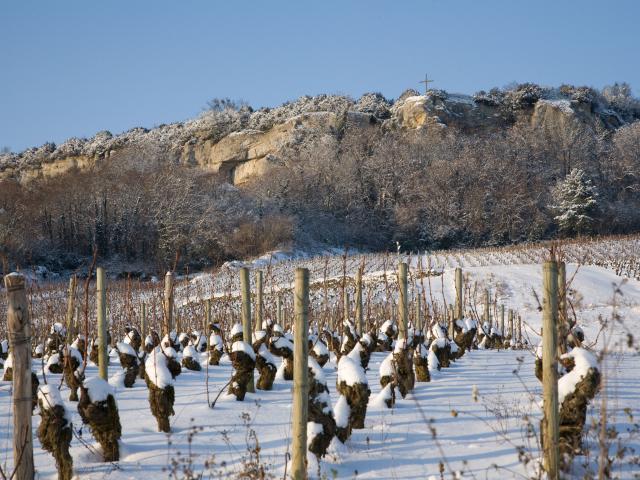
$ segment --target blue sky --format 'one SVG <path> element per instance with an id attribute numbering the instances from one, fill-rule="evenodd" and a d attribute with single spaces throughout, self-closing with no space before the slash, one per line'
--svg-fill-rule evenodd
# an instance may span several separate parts
<path id="1" fill-rule="evenodd" d="M 443 1 L 301 1 L 169 1 L 117 0 L 99 1 L 3 0 L 0 4 L 0 145 L 17 151 L 49 141 L 60 143 L 70 136 L 88 137 L 103 129 L 117 133 L 136 126 L 151 127 L 196 116 L 211 97 L 227 97 L 247 100 L 253 107 L 274 106 L 305 94 L 340 93 L 356 96 L 376 90 L 393 99 L 410 87 L 417 88 L 426 71 L 436 82 L 431 87 L 466 93 L 526 80 L 546 85 L 568 83 L 601 87 L 619 80 L 630 83 L 636 96 L 640 95 L 640 0 L 609 1 Z"/>

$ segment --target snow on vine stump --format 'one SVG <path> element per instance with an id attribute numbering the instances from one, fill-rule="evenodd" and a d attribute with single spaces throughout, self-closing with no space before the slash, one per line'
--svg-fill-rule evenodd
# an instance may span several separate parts
<path id="1" fill-rule="evenodd" d="M 173 330 L 167 334 L 162 338 L 161 345 L 163 349 L 171 348 L 177 352 L 181 350 L 181 345 L 178 340 L 178 336 L 177 332 Z"/>
<path id="2" fill-rule="evenodd" d="M 433 351 L 437 358 L 440 368 L 447 368 L 450 366 L 451 350 L 451 346 L 449 341 L 446 337 L 446 332 L 440 325 L 436 323 L 431 330 L 433 337 L 430 347 L 431 351 Z"/>
<path id="3" fill-rule="evenodd" d="M 464 318 L 454 321 L 454 339 L 459 348 L 459 357 L 463 356 L 466 351 L 472 349 L 473 347 L 477 331 L 477 322 L 470 318 Z"/>
<path id="4" fill-rule="evenodd" d="M 79 334 L 74 341 L 71 346 L 77 350 L 80 354 L 83 360 L 83 362 L 87 352 L 87 343 L 85 338 L 83 334 Z"/>
<path id="5" fill-rule="evenodd" d="M 175 401 L 174 378 L 168 367 L 168 359 L 160 348 L 155 348 L 149 355 L 145 363 L 145 379 L 149 392 L 149 402 L 151 411 L 156 419 L 158 427 L 158 431 L 167 433 L 170 432 L 170 426 L 169 417 L 175 414 L 173 407 Z"/>
<path id="6" fill-rule="evenodd" d="M 567 338 L 567 343 L 569 348 L 581 347 L 583 343 L 585 338 L 584 336 L 584 332 L 580 326 L 574 326 L 570 331 Z"/>
<path id="7" fill-rule="evenodd" d="M 315 454 L 318 458 L 323 457 L 326 453 L 331 441 L 336 434 L 336 422 L 334 418 L 331 403 L 330 394 L 327 384 L 326 378 L 321 367 L 314 357 L 310 356 L 308 360 L 309 372 L 309 387 L 308 418 L 307 439 L 309 451 Z"/>
<path id="8" fill-rule="evenodd" d="M 72 427 L 70 418 L 67 413 L 59 391 L 54 385 L 45 385 L 38 388 L 37 395 L 41 419 L 40 424 L 37 431 L 37 435 L 43 449 L 51 453 L 55 460 L 59 480 L 70 480 L 73 475 L 73 460 L 70 454 L 69 450 L 72 438 Z"/>
<path id="9" fill-rule="evenodd" d="M 266 345 L 262 343 L 256 357 L 256 365 L 259 372 L 259 377 L 255 388 L 262 390 L 270 390 L 272 389 L 277 370 L 277 360 L 269 351 Z"/>
<path id="10" fill-rule="evenodd" d="M 346 398 L 350 408 L 349 423 L 350 428 L 355 429 L 360 429 L 364 428 L 364 422 L 366 414 L 368 400 L 371 393 L 364 370 L 358 363 L 348 356 L 343 356 L 338 363 L 337 388 L 338 392 Z"/>
<path id="11" fill-rule="evenodd" d="M 142 338 L 140 334 L 137 329 L 129 325 L 125 327 L 125 336 L 123 341 L 131 346 L 136 352 L 139 351 L 142 345 Z"/>
<path id="12" fill-rule="evenodd" d="M 580 453 L 582 449 L 582 434 L 586 419 L 587 407 L 599 389 L 601 377 L 596 357 L 590 352 L 584 348 L 576 347 L 568 353 L 563 355 L 561 361 L 568 372 L 558 380 L 558 400 L 560 405 L 559 436 L 560 454 L 572 456 Z"/>
<path id="13" fill-rule="evenodd" d="M 416 381 L 421 382 L 430 382 L 429 363 L 428 364 L 429 351 L 427 347 L 423 343 L 419 343 L 414 351 L 413 358 L 413 362 L 415 371 Z"/>
<path id="14" fill-rule="evenodd" d="M 370 357 L 370 355 L 366 348 L 359 342 L 357 342 L 351 351 L 347 355 L 365 370 L 367 369 Z"/>
<path id="15" fill-rule="evenodd" d="M 282 337 L 272 337 L 269 343 L 269 349 L 271 353 L 282 358 L 283 358 L 283 379 L 289 381 L 293 380 L 293 361 L 294 347 L 293 342 L 283 335 Z"/>
<path id="16" fill-rule="evenodd" d="M 359 339 L 355 327 L 350 320 L 344 320 L 343 325 L 343 332 L 340 350 L 340 355 L 345 355 L 351 352 L 357 343 Z"/>
<path id="17" fill-rule="evenodd" d="M 230 334 L 230 336 L 231 342 L 235 343 L 236 342 L 243 341 L 244 339 L 243 331 L 243 327 L 241 323 L 235 323 L 231 329 Z"/>
<path id="18" fill-rule="evenodd" d="M 167 367 L 171 374 L 174 379 L 181 374 L 182 370 L 181 364 L 178 361 L 178 357 L 177 353 L 174 348 L 169 347 L 165 347 L 167 348 L 162 348 L 162 352 L 166 358 L 166 363 Z"/>
<path id="19" fill-rule="evenodd" d="M 311 356 L 316 360 L 318 364 L 322 367 L 329 361 L 330 355 L 329 350 L 325 342 L 320 338 L 316 337 L 309 339 L 309 351 Z"/>
<path id="20" fill-rule="evenodd" d="M 341 344 L 341 340 L 340 335 L 336 332 L 334 332 L 329 328 L 326 325 L 323 329 L 321 337 L 327 346 L 328 350 L 335 352 L 339 352 Z"/>
<path id="21" fill-rule="evenodd" d="M 33 358 L 35 358 L 40 359 L 44 357 L 45 353 L 45 349 L 44 344 L 41 343 L 37 345 L 36 346 L 34 350 L 32 359 Z"/>
<path id="22" fill-rule="evenodd" d="M 202 353 L 206 352 L 207 348 L 207 339 L 205 334 L 201 334 L 198 330 L 191 332 L 190 338 L 193 345 L 197 352 Z"/>
<path id="23" fill-rule="evenodd" d="M 211 325 L 212 334 L 210 334 L 209 341 L 209 365 L 215 366 L 219 365 L 220 359 L 222 358 L 224 351 L 224 344 L 222 339 L 221 332 L 219 324 L 215 323 Z"/>
<path id="24" fill-rule="evenodd" d="M 80 399 L 78 405 L 78 411 L 84 424 L 88 424 L 93 435 L 100 444 L 102 449 L 103 458 L 105 462 L 119 461 L 119 440 L 121 436 L 121 425 L 117 405 L 112 387 L 103 378 L 94 377 L 84 381 L 80 389 Z"/>
<path id="25" fill-rule="evenodd" d="M 132 388 L 135 383 L 135 381 L 139 374 L 140 369 L 138 356 L 132 345 L 124 342 L 120 342 L 116 345 L 116 349 L 122 367 L 125 371 L 124 376 L 124 386 L 127 388 Z"/>
<path id="26" fill-rule="evenodd" d="M 253 377 L 253 372 L 256 362 L 256 356 L 251 345 L 243 341 L 237 341 L 233 343 L 231 351 L 229 355 L 234 369 L 229 388 L 229 393 L 235 395 L 237 401 L 243 401 L 245 397 L 249 383 Z"/>
<path id="27" fill-rule="evenodd" d="M 375 343 L 370 334 L 366 333 L 362 335 L 358 341 L 358 345 L 354 348 L 360 347 L 360 354 L 361 364 L 365 371 L 368 367 L 372 351 L 375 347 Z"/>
<path id="28" fill-rule="evenodd" d="M 351 414 L 351 408 L 345 395 L 340 395 L 334 408 L 334 412 L 336 425 L 336 437 L 343 443 L 345 443 L 351 435 L 352 430 L 352 426 L 350 422 Z"/>
<path id="29" fill-rule="evenodd" d="M 100 341 L 99 337 L 95 337 L 91 343 L 91 347 L 89 357 L 90 361 L 97 365 L 99 364 L 99 359 Z M 111 335 L 109 331 L 107 331 L 107 339 L 106 343 L 107 345 L 111 344 Z"/>
<path id="30" fill-rule="evenodd" d="M 266 330 L 257 330 L 252 333 L 252 347 L 257 354 L 261 347 L 261 346 L 265 345 L 268 339 Z"/>
<path id="31" fill-rule="evenodd" d="M 393 353 L 389 353 L 381 363 L 379 369 L 380 382 L 382 389 L 378 395 L 375 403 L 380 404 L 384 403 L 388 408 L 392 408 L 395 404 L 396 397 L 395 390 L 397 386 L 396 371 L 393 355 Z"/>
<path id="32" fill-rule="evenodd" d="M 397 338 L 398 332 L 398 328 L 396 324 L 391 320 L 386 320 L 381 326 L 377 335 L 378 338 L 376 351 L 381 352 L 387 352 L 392 350 L 393 341 Z"/>
<path id="33" fill-rule="evenodd" d="M 201 371 L 201 366 L 198 359 L 198 353 L 193 345 L 188 345 L 183 349 L 182 366 L 185 368 L 192 371 Z"/>
<path id="34" fill-rule="evenodd" d="M 0 341 L 0 368 L 1 370 L 5 360 L 7 359 L 9 351 L 9 345 L 7 339 Z"/>
<path id="35" fill-rule="evenodd" d="M 66 336 L 66 330 L 63 324 L 57 321 L 51 328 L 49 333 L 45 342 L 45 349 L 47 354 L 50 355 L 60 352 L 65 344 Z"/>
<path id="36" fill-rule="evenodd" d="M 402 397 L 405 398 L 408 392 L 410 392 L 415 387 L 415 375 L 413 369 L 412 351 L 408 346 L 408 341 L 404 339 L 397 340 L 394 348 L 393 357 L 396 367 L 397 383 L 398 389 Z"/>
<path id="37" fill-rule="evenodd" d="M 64 370 L 63 358 L 60 353 L 54 353 L 48 357 L 45 366 L 45 372 L 53 374 L 62 374 Z"/>
<path id="38" fill-rule="evenodd" d="M 7 381 L 9 382 L 13 381 L 13 356 L 11 352 L 9 352 L 7 358 L 4 363 L 4 366 L 3 381 Z"/>
<path id="39" fill-rule="evenodd" d="M 188 334 L 183 332 L 178 335 L 178 342 L 177 340 L 178 346 L 178 351 L 182 352 L 188 346 L 190 342 L 190 338 Z"/>
<path id="40" fill-rule="evenodd" d="M 82 367 L 83 361 L 81 353 L 75 348 L 71 346 L 67 346 L 63 352 L 64 358 L 63 365 L 63 370 L 65 381 L 70 390 L 69 400 L 75 402 L 79 400 L 78 394 L 78 390 L 84 380 L 84 372 Z"/>
<path id="41" fill-rule="evenodd" d="M 144 349 L 147 354 L 150 354 L 154 349 L 160 345 L 161 341 L 159 334 L 156 331 L 152 330 L 149 335 L 146 336 L 144 344 Z"/>

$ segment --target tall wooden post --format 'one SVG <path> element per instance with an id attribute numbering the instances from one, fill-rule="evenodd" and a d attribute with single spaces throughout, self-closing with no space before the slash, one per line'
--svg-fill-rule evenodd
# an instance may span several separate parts
<path id="1" fill-rule="evenodd" d="M 12 273 L 4 277 L 8 303 L 7 318 L 9 342 L 13 357 L 13 449 L 15 476 L 15 480 L 32 480 L 34 476 L 34 469 L 32 435 L 32 399 L 31 364 L 31 326 L 25 288 L 25 276 L 16 273 Z"/>
<path id="2" fill-rule="evenodd" d="M 146 312 L 146 303 L 142 301 L 141 308 L 141 322 L 140 327 L 141 329 L 140 334 L 142 338 L 142 342 L 144 347 L 144 341 L 145 341 L 147 325 Z"/>
<path id="3" fill-rule="evenodd" d="M 508 326 L 509 336 L 511 340 L 515 342 L 515 336 L 513 320 L 513 310 L 509 308 L 508 317 Z"/>
<path id="4" fill-rule="evenodd" d="M 256 307 L 255 318 L 256 323 L 255 330 L 258 331 L 262 329 L 263 315 L 263 271 L 256 271 L 256 302 L 255 309 Z"/>
<path id="5" fill-rule="evenodd" d="M 506 336 L 505 327 L 505 304 L 501 305 L 500 316 L 500 331 L 503 338 L 507 337 Z"/>
<path id="6" fill-rule="evenodd" d="M 407 276 L 408 267 L 406 263 L 402 262 L 398 266 L 399 299 L 398 304 L 398 327 L 399 331 L 398 338 L 407 339 L 408 317 L 408 299 Z"/>
<path id="7" fill-rule="evenodd" d="M 491 327 L 490 318 L 490 294 L 489 289 L 485 289 L 485 295 L 484 316 L 484 320 L 488 325 L 490 330 Z"/>
<path id="8" fill-rule="evenodd" d="M 170 334 L 173 330 L 173 315 L 174 309 L 173 286 L 173 272 L 167 272 L 165 276 L 164 293 L 164 299 L 163 303 L 165 322 L 166 334 Z"/>
<path id="9" fill-rule="evenodd" d="M 362 281 L 363 270 L 361 265 L 358 269 L 356 276 L 355 304 L 356 327 L 358 333 L 361 337 L 364 333 L 363 308 Z"/>
<path id="10" fill-rule="evenodd" d="M 211 323 L 211 317 L 212 313 L 211 304 L 211 299 L 206 299 L 204 307 L 205 309 L 204 322 L 203 329 L 203 333 L 206 337 L 207 341 L 207 346 L 208 344 L 210 332 L 209 331 Z"/>
<path id="11" fill-rule="evenodd" d="M 559 355 L 566 353 L 567 349 L 566 341 L 569 327 L 568 323 L 567 310 L 566 287 L 566 266 L 564 262 L 558 262 L 558 302 L 559 306 L 558 310 L 558 351 Z"/>
<path id="12" fill-rule="evenodd" d="M 463 318 L 463 281 L 462 270 L 459 266 L 455 270 L 455 278 L 456 300 L 455 307 L 456 309 L 455 316 L 457 320 Z"/>
<path id="13" fill-rule="evenodd" d="M 543 368 L 542 372 L 543 380 L 543 408 L 544 412 L 542 432 L 544 436 L 543 441 L 544 466 L 549 479 L 557 480 L 559 469 L 559 452 L 558 448 L 559 434 L 558 392 L 557 369 L 557 326 L 558 304 L 558 267 L 556 261 L 546 261 L 543 266 L 543 345 L 542 356 Z"/>
<path id="14" fill-rule="evenodd" d="M 97 305 L 98 337 L 99 344 L 98 349 L 99 377 L 105 380 L 108 380 L 108 363 L 109 359 L 108 354 L 106 306 L 106 285 L 105 272 L 102 267 L 98 267 L 96 271 L 97 287 L 96 285 Z"/>
<path id="15" fill-rule="evenodd" d="M 284 328 L 283 323 L 283 314 L 282 301 L 282 297 L 280 293 L 277 296 L 277 304 L 276 308 L 277 312 L 277 324 Z"/>
<path id="16" fill-rule="evenodd" d="M 518 320 L 518 335 L 517 340 L 520 345 L 522 344 L 522 320 L 520 315 L 519 314 L 517 318 Z"/>
<path id="17" fill-rule="evenodd" d="M 307 453 L 307 430 L 309 386 L 308 377 L 308 319 L 309 297 L 309 270 L 304 268 L 297 268 L 295 274 L 295 316 L 294 361 L 293 405 L 292 424 L 292 479 L 297 480 L 307 479 L 307 467 L 306 463 Z"/>
<path id="18" fill-rule="evenodd" d="M 66 343 L 70 345 L 73 341 L 74 337 L 77 333 L 74 328 L 74 322 L 73 322 L 75 310 L 75 301 L 76 281 L 77 283 L 76 275 L 71 275 L 69 282 L 67 301 L 66 323 L 67 335 Z"/>
<path id="19" fill-rule="evenodd" d="M 422 322 L 421 302 L 421 298 L 420 295 L 416 295 L 415 311 L 416 321 L 416 326 L 417 332 L 422 332 L 423 327 Z"/>
<path id="20" fill-rule="evenodd" d="M 243 331 L 243 340 L 250 345 L 252 344 L 251 311 L 251 295 L 250 288 L 249 269 L 243 266 L 240 270 L 240 282 L 242 306 L 241 311 Z M 247 386 L 247 392 L 255 392 L 253 371 Z"/>

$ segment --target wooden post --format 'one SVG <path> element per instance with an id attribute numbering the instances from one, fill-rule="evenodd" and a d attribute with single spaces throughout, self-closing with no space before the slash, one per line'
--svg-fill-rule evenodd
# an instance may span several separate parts
<path id="1" fill-rule="evenodd" d="M 489 289 L 485 289 L 485 295 L 484 316 L 484 323 L 485 321 L 488 325 L 490 330 L 491 327 L 490 318 L 490 294 Z"/>
<path id="2" fill-rule="evenodd" d="M 142 340 L 142 345 L 144 348 L 144 343 L 146 336 L 146 327 L 147 329 L 146 322 L 146 303 L 143 302 L 141 306 L 141 323 L 140 327 L 141 329 L 140 333 Z"/>
<path id="3" fill-rule="evenodd" d="M 34 469 L 32 435 L 32 393 L 31 370 L 31 327 L 27 299 L 25 289 L 25 276 L 12 272 L 3 279 L 7 290 L 7 319 L 9 338 L 9 342 L 13 357 L 13 449 L 15 476 L 15 480 L 32 480 L 34 476 Z"/>
<path id="4" fill-rule="evenodd" d="M 520 315 L 518 315 L 518 338 L 517 340 L 520 345 L 522 344 L 522 320 Z"/>
<path id="5" fill-rule="evenodd" d="M 350 320 L 350 298 L 349 293 L 345 291 L 344 294 L 343 299 L 344 303 L 343 308 L 343 318 L 344 322 L 343 325 L 349 322 Z"/>
<path id="6" fill-rule="evenodd" d="M 363 311 L 362 278 L 363 273 L 361 265 L 358 269 L 356 277 L 355 305 L 356 328 L 359 335 L 361 336 L 365 333 L 364 330 Z"/>
<path id="7" fill-rule="evenodd" d="M 206 299 L 204 307 L 205 307 L 205 312 L 203 329 L 203 333 L 206 337 L 207 341 L 208 346 L 210 332 L 209 331 L 211 323 L 211 316 L 212 312 L 211 307 L 211 299 Z"/>
<path id="8" fill-rule="evenodd" d="M 173 330 L 173 315 L 174 309 L 173 286 L 173 272 L 167 272 L 165 276 L 164 293 L 164 299 L 163 303 L 165 322 L 166 334 L 170 334 Z"/>
<path id="9" fill-rule="evenodd" d="M 508 317 L 508 326 L 510 339 L 515 342 L 515 336 L 513 320 L 513 310 L 509 308 Z"/>
<path id="10" fill-rule="evenodd" d="M 504 303 L 502 306 L 501 304 L 500 316 L 501 320 L 500 321 L 500 330 L 503 340 L 506 336 L 505 328 L 505 308 Z"/>
<path id="11" fill-rule="evenodd" d="M 258 331 L 262 329 L 263 315 L 263 271 L 256 271 L 256 287 L 255 324 L 255 331 Z"/>
<path id="12" fill-rule="evenodd" d="M 282 297 L 280 293 L 279 293 L 277 297 L 277 324 L 283 327 L 283 314 L 282 301 Z"/>
<path id="13" fill-rule="evenodd" d="M 463 280 L 462 269 L 458 266 L 455 270 L 455 278 L 456 300 L 455 306 L 456 310 L 456 319 L 463 319 Z"/>
<path id="14" fill-rule="evenodd" d="M 569 327 L 567 313 L 566 288 L 566 266 L 564 262 L 558 262 L 558 302 L 559 306 L 558 317 L 558 354 L 561 355 L 567 352 L 567 348 L 566 341 L 568 334 Z"/>
<path id="15" fill-rule="evenodd" d="M 421 302 L 421 298 L 420 295 L 416 295 L 416 302 L 415 306 L 416 310 L 415 314 L 416 318 L 416 328 L 418 332 L 422 332 L 423 327 L 422 322 Z"/>
<path id="16" fill-rule="evenodd" d="M 407 339 L 408 317 L 408 303 L 407 272 L 408 268 L 406 263 L 402 262 L 398 266 L 399 299 L 398 304 L 398 328 L 399 330 L 398 339 Z"/>
<path id="17" fill-rule="evenodd" d="M 297 480 L 307 479 L 307 428 L 309 387 L 308 378 L 308 319 L 309 297 L 309 270 L 304 268 L 297 268 L 295 274 L 295 326 L 294 349 L 294 371 L 292 425 L 292 479 Z"/>
<path id="18" fill-rule="evenodd" d="M 109 361 L 107 345 L 107 329 L 106 306 L 106 287 L 105 272 L 102 267 L 98 267 L 96 271 L 97 287 L 96 285 L 97 305 L 98 337 L 99 344 L 98 347 L 99 375 L 103 380 L 108 380 L 108 361 Z"/>
<path id="19" fill-rule="evenodd" d="M 66 324 L 67 332 L 67 336 L 66 343 L 71 344 L 77 332 L 74 331 L 74 324 L 73 320 L 75 311 L 75 303 L 76 279 L 76 275 L 71 275 L 69 282 L 67 301 Z"/>
<path id="20" fill-rule="evenodd" d="M 243 266 L 240 270 L 241 297 L 242 305 L 241 311 L 243 331 L 243 340 L 250 345 L 252 344 L 251 311 L 251 295 L 250 288 L 249 269 Z M 253 372 L 246 388 L 248 392 L 255 392 Z"/>
<path id="21" fill-rule="evenodd" d="M 559 434 L 558 392 L 557 369 L 557 327 L 558 305 L 558 264 L 554 261 L 546 261 L 543 266 L 543 345 L 542 356 L 543 368 L 542 372 L 543 380 L 543 408 L 544 412 L 542 432 L 544 436 L 543 441 L 544 467 L 549 479 L 557 480 L 559 469 L 559 452 L 558 448 Z"/>

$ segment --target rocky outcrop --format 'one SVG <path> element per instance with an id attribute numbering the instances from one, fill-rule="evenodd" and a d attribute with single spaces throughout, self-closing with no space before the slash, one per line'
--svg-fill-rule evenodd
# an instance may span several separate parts
<path id="1" fill-rule="evenodd" d="M 24 183 L 37 178 L 54 177 L 74 170 L 87 171 L 104 162 L 120 161 L 130 167 L 161 163 L 190 166 L 225 176 L 232 184 L 242 184 L 267 173 L 272 166 L 280 163 L 284 149 L 301 147 L 310 138 L 325 136 L 340 138 L 346 129 L 383 129 L 392 128 L 429 134 L 450 128 L 470 133 L 507 128 L 518 121 L 530 122 L 535 127 L 563 130 L 575 122 L 612 130 L 640 117 L 640 111 L 623 114 L 607 103 L 598 92 L 586 87 L 563 86 L 557 89 L 544 88 L 531 84 L 522 84 L 510 90 L 481 91 L 472 96 L 447 93 L 441 90 L 433 90 L 424 95 L 410 89 L 393 102 L 376 93 L 365 94 L 357 101 L 345 96 L 320 95 L 315 97 L 304 97 L 276 108 L 253 111 L 248 107 L 205 112 L 197 118 L 186 122 L 160 126 L 151 130 L 136 128 L 115 136 L 106 131 L 100 132 L 90 139 L 73 138 L 58 146 L 50 143 L 18 153 L 0 154 L 0 179 L 12 178 Z"/>

